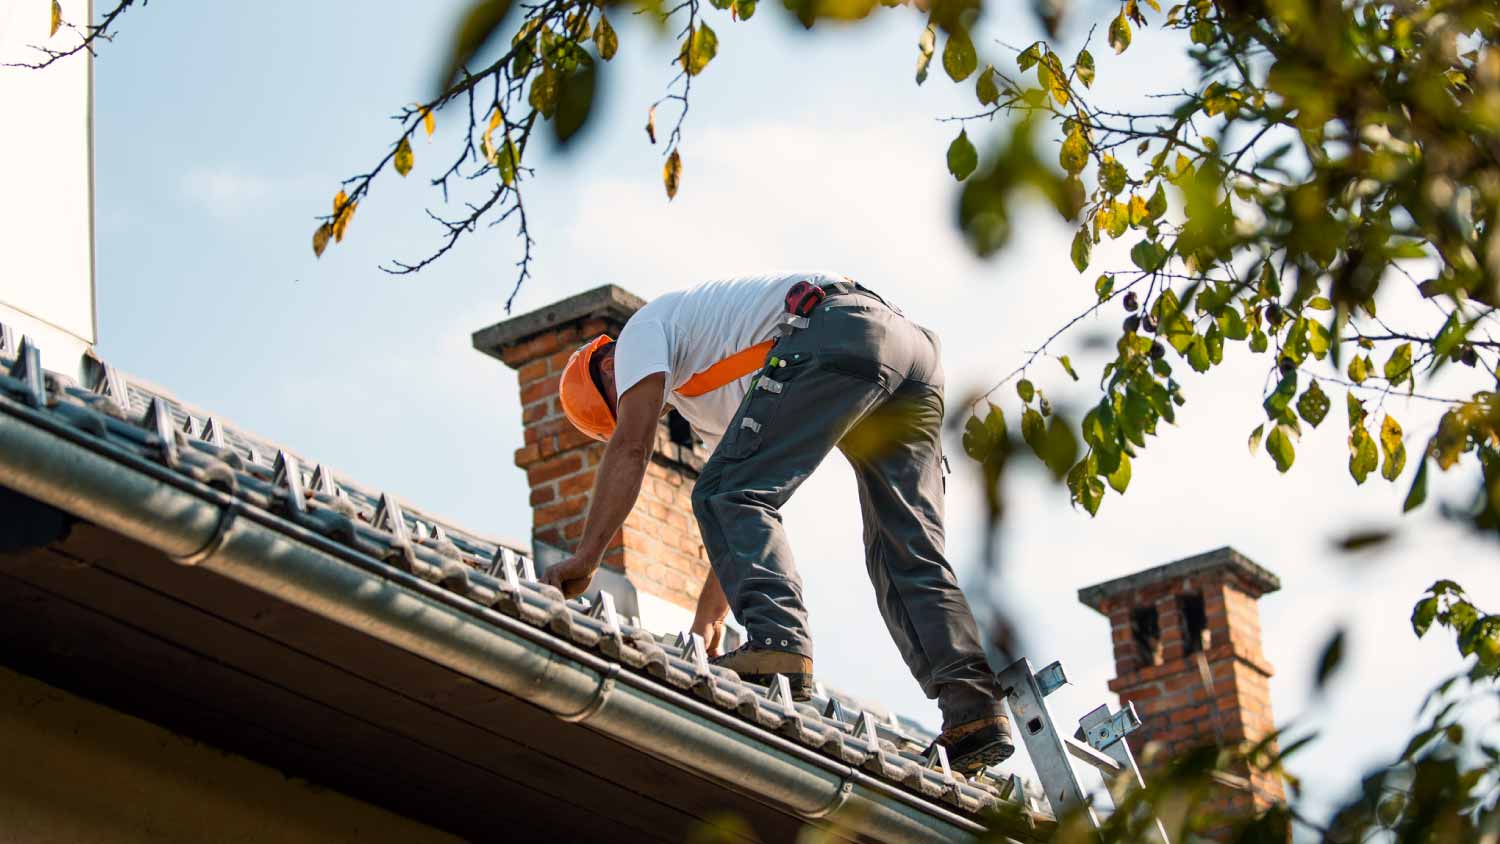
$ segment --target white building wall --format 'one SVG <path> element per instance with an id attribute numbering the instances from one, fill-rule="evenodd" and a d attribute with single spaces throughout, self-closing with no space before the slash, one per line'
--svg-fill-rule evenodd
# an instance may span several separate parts
<path id="1" fill-rule="evenodd" d="M 94 286 L 92 130 L 92 64 L 85 50 L 41 70 L 0 67 L 0 101 L 9 117 L 0 133 L 0 321 L 16 332 L 31 337 L 43 353 L 43 366 L 61 372 L 79 375 L 83 352 L 96 341 Z M 50 38 L 51 4 L 48 0 L 0 0 L 0 63 L 34 62 L 44 57 L 32 44 L 63 50 L 80 42 L 81 35 L 65 26 Z M 92 0 L 61 0 L 63 21 L 83 27 L 92 17 Z"/>

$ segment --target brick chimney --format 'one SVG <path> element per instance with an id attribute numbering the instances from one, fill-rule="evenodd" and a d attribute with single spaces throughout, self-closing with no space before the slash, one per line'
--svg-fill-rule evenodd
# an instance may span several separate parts
<path id="1" fill-rule="evenodd" d="M 1281 587 L 1278 577 L 1229 547 L 1225 547 L 1079 590 L 1079 600 L 1110 619 L 1117 676 L 1108 685 L 1125 702 L 1134 702 L 1144 726 L 1129 738 L 1133 750 L 1149 764 L 1159 764 L 1197 746 L 1257 742 L 1275 730 L 1268 684 L 1273 671 L 1263 652 L 1257 600 Z M 1286 798 L 1279 778 L 1242 770 L 1242 782 L 1226 784 L 1214 797 L 1214 810 L 1237 815 L 1257 813 Z"/>
<path id="2" fill-rule="evenodd" d="M 532 541 L 572 551 L 582 534 L 585 514 L 604 446 L 575 430 L 562 413 L 557 397 L 560 372 L 574 348 L 603 332 L 613 337 L 645 301 L 614 285 L 605 285 L 474 332 L 473 346 L 517 371 L 524 442 L 515 452 L 515 464 L 526 471 L 533 511 Z M 694 444 L 686 422 L 674 413 L 663 419 L 658 431 L 656 449 L 636 507 L 605 553 L 604 566 L 622 572 L 640 593 L 641 618 L 650 628 L 665 631 L 686 629 L 708 565 L 691 506 L 690 492 L 708 454 Z"/>

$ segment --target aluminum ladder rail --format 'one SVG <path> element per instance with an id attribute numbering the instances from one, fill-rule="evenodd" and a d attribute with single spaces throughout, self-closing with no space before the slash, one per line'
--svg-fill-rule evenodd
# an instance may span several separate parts
<path id="1" fill-rule="evenodd" d="M 1006 697 L 1015 724 L 1025 744 L 1054 815 L 1060 818 L 1073 811 L 1083 811 L 1096 830 L 1100 822 L 1072 764 L 1074 760 L 1083 762 L 1101 772 L 1114 807 L 1122 805 L 1131 792 L 1144 787 L 1144 780 L 1124 737 L 1141 725 L 1132 703 L 1111 715 L 1104 704 L 1081 717 L 1077 733 L 1083 740 L 1059 732 L 1043 699 L 1068 682 L 1060 662 L 1054 662 L 1034 673 L 1029 660 L 1022 658 L 1011 664 L 997 678 Z M 1158 844 L 1171 844 L 1158 817 L 1150 820 L 1148 835 Z"/>

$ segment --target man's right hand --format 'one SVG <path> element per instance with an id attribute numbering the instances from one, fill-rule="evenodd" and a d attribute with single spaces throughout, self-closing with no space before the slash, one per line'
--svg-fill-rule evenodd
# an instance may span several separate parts
<path id="1" fill-rule="evenodd" d="M 705 643 L 707 655 L 711 657 L 720 656 L 725 626 L 725 620 L 721 617 L 718 621 L 702 622 L 695 620 L 689 631 L 702 637 Z"/>

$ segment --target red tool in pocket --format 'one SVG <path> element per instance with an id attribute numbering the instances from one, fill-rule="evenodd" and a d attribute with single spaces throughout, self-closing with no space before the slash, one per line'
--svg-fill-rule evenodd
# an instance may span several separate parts
<path id="1" fill-rule="evenodd" d="M 786 294 L 785 301 L 786 311 L 797 316 L 807 317 L 826 297 L 826 293 L 822 288 L 807 281 L 800 281 L 793 285 Z"/>

